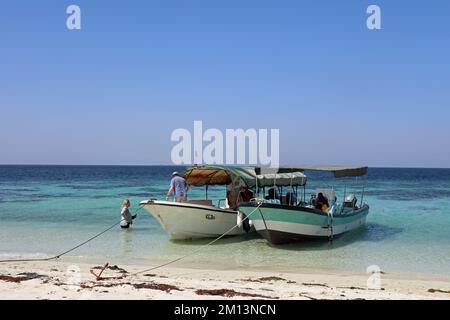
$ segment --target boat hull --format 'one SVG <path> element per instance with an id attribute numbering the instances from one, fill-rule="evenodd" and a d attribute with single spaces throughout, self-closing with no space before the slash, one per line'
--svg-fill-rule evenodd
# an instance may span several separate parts
<path id="1" fill-rule="evenodd" d="M 366 205 L 350 214 L 344 215 L 335 215 L 332 220 L 332 232 L 329 226 L 330 219 L 327 215 L 310 208 L 286 206 L 267 204 L 262 204 L 250 217 L 257 232 L 265 238 L 269 242 L 273 244 L 280 244 L 311 239 L 329 239 L 331 235 L 335 237 L 352 230 L 356 229 L 365 224 L 367 215 L 370 208 Z M 248 215 L 253 211 L 256 205 L 251 203 L 239 205 L 239 210 Z"/>
<path id="2" fill-rule="evenodd" d="M 167 233 L 170 240 L 183 240 L 201 238 L 212 238 L 220 236 L 234 227 L 227 235 L 240 235 L 246 233 L 243 228 L 237 226 L 237 211 L 226 209 L 217 208 L 209 206 L 185 203 L 177 203 L 165 201 L 145 201 L 140 203 L 144 208 L 156 218 Z"/>

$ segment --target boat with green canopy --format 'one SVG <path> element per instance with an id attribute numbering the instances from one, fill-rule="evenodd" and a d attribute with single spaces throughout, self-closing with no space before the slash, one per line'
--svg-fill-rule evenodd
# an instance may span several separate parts
<path id="1" fill-rule="evenodd" d="M 241 202 L 238 207 L 239 211 L 249 216 L 256 231 L 272 244 L 279 244 L 309 239 L 329 239 L 360 227 L 365 224 L 366 218 L 369 212 L 369 206 L 363 202 L 364 194 L 364 187 L 362 188 L 361 197 L 359 205 L 355 193 L 347 193 L 345 186 L 343 199 L 339 202 L 334 188 L 317 188 L 307 201 L 306 196 L 306 178 L 300 186 L 303 187 L 303 194 L 299 197 L 296 187 L 292 186 L 283 192 L 283 186 L 277 182 L 277 174 L 284 179 L 294 173 L 309 171 L 318 171 L 331 172 L 334 178 L 357 177 L 363 176 L 367 173 L 368 167 L 338 166 L 298 166 L 279 168 L 275 174 L 273 184 L 265 198 L 256 198 L 246 202 Z"/>
<path id="2" fill-rule="evenodd" d="M 156 218 L 172 240 L 179 240 L 201 238 L 217 237 L 229 231 L 228 235 L 240 235 L 254 230 L 248 224 L 237 226 L 237 203 L 243 201 L 248 201 L 252 196 L 245 196 L 254 185 L 255 181 L 255 169 L 250 167 L 201 166 L 195 166 L 187 170 L 182 174 L 190 188 L 195 187 L 205 187 L 205 198 L 201 199 L 190 199 L 185 202 L 177 202 L 153 200 L 142 201 L 140 204 Z M 210 186 L 227 186 L 227 193 L 225 197 L 214 204 L 212 200 L 208 198 L 208 190 Z"/>

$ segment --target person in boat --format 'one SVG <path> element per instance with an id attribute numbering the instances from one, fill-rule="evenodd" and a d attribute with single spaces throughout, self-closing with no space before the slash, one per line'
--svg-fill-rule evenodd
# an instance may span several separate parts
<path id="1" fill-rule="evenodd" d="M 315 201 L 315 208 L 321 210 L 321 211 L 326 213 L 328 211 L 329 205 L 328 199 L 324 196 L 322 192 L 319 192 Z"/>
<path id="2" fill-rule="evenodd" d="M 187 183 L 185 179 L 177 172 L 176 171 L 172 173 L 170 185 L 168 192 L 167 192 L 165 200 L 168 201 L 170 195 L 173 194 L 174 196 L 174 202 L 186 202 L 187 200 L 187 193 L 189 188 Z"/>
<path id="3" fill-rule="evenodd" d="M 247 187 L 242 187 L 238 189 L 234 188 L 232 184 L 227 184 L 226 198 L 229 209 L 230 208 L 233 210 L 237 210 L 238 204 L 238 203 L 242 202 L 246 202 L 250 200 L 252 197 L 248 200 L 250 190 L 249 191 Z"/>
<path id="4" fill-rule="evenodd" d="M 239 193 L 235 202 L 231 207 L 233 210 L 237 210 L 239 202 L 248 202 L 252 199 L 254 198 L 254 193 L 246 186 L 244 187 L 242 187 L 239 191 Z"/>
<path id="5" fill-rule="evenodd" d="M 276 189 L 275 188 L 270 188 L 268 191 L 268 195 L 264 199 L 271 203 L 280 203 L 280 198 Z"/>
<path id="6" fill-rule="evenodd" d="M 233 188 L 231 183 L 227 185 L 226 194 L 227 207 L 234 208 L 236 203 L 235 197 L 233 197 Z"/>
<path id="7" fill-rule="evenodd" d="M 240 202 L 248 202 L 252 199 L 254 198 L 254 193 L 246 186 L 240 190 L 239 197 Z"/>
<path id="8" fill-rule="evenodd" d="M 132 221 L 136 218 L 137 214 L 133 215 L 130 213 L 129 208 L 131 204 L 129 200 L 127 199 L 125 199 L 122 204 L 121 217 L 121 219 L 120 224 L 121 228 L 129 228 L 132 223 Z"/>
<path id="9" fill-rule="evenodd" d="M 270 200 L 279 199 L 278 194 L 275 188 L 271 188 L 268 190 L 268 194 L 265 198 L 266 200 Z"/>

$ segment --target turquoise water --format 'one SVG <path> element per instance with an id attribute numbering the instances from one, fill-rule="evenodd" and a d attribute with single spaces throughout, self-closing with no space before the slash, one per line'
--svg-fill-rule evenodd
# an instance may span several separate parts
<path id="1" fill-rule="evenodd" d="M 364 272 L 369 265 L 378 265 L 385 272 L 401 271 L 444 274 L 450 274 L 450 169 L 397 169 L 371 168 L 366 179 L 358 181 L 358 185 L 366 185 L 364 199 L 370 206 L 367 226 L 334 240 L 333 244 L 318 242 L 308 242 L 272 247 L 256 234 L 226 238 L 177 265 L 196 265 L 225 268 L 232 267 L 251 267 L 267 269 L 317 268 L 336 269 Z M 132 203 L 132 211 L 136 210 L 138 202 L 150 198 L 162 199 L 166 193 L 170 172 L 181 169 L 168 166 L 129 167 L 125 166 L 0 166 L 0 259 L 21 256 L 46 257 L 66 250 L 118 221 L 123 198 L 129 198 Z M 118 227 L 70 254 L 70 259 L 89 259 L 114 263 L 143 263 L 151 265 L 176 258 L 208 242 L 208 240 L 170 242 L 156 220 L 142 209 L 130 230 L 122 230 Z M 308 197 L 314 187 L 334 185 L 338 191 L 338 198 L 342 198 L 344 184 L 355 185 L 355 179 L 335 180 L 326 174 L 308 173 L 309 184 Z M 224 197 L 225 188 L 212 188 L 208 193 L 215 201 Z M 204 196 L 204 189 L 192 189 L 189 195 L 191 199 Z"/>

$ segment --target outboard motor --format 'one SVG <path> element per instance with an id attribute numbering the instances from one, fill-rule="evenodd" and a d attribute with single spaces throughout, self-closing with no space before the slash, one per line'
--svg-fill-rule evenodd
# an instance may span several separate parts
<path id="1" fill-rule="evenodd" d="M 239 228 L 243 227 L 243 230 L 248 233 L 250 230 L 252 226 L 252 223 L 247 218 L 245 214 L 239 211 L 237 214 L 237 224 Z"/>
<path id="2" fill-rule="evenodd" d="M 354 209 L 356 208 L 357 200 L 356 196 L 353 194 L 349 194 L 345 197 L 343 205 L 345 209 L 346 208 L 350 208 Z"/>

